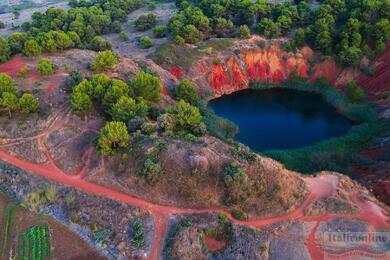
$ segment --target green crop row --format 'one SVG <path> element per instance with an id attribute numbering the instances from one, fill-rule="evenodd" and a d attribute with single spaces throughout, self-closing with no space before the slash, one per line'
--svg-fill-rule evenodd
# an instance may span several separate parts
<path id="1" fill-rule="evenodd" d="M 47 224 L 42 226 L 33 226 L 28 229 L 25 233 L 20 236 L 19 240 L 18 257 L 17 259 L 24 260 L 42 260 L 50 256 L 50 237 L 48 228 Z"/>

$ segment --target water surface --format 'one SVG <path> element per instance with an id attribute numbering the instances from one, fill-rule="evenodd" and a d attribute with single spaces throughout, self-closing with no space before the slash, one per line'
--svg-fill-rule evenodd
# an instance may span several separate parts
<path id="1" fill-rule="evenodd" d="M 218 115 L 227 119 L 239 126 L 239 132 L 235 139 L 239 141 L 258 151 L 280 149 L 289 149 L 302 147 L 314 144 L 322 140 L 342 135 L 348 132 L 352 125 L 351 121 L 341 114 L 319 94 L 289 89 L 275 88 L 264 90 L 255 90 L 251 89 L 239 91 L 210 101 L 208 107 Z"/>

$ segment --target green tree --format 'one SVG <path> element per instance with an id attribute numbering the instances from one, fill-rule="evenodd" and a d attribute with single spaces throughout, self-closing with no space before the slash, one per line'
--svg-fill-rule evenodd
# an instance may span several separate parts
<path id="1" fill-rule="evenodd" d="M 37 64 L 37 66 L 36 68 L 37 72 L 41 75 L 49 75 L 53 74 L 55 70 L 53 65 L 50 60 L 42 58 Z"/>
<path id="2" fill-rule="evenodd" d="M 14 81 L 8 74 L 4 73 L 0 73 L 0 97 L 5 92 L 16 94 L 17 90 L 16 84 Z"/>
<path id="3" fill-rule="evenodd" d="M 0 63 L 7 61 L 10 57 L 11 53 L 11 49 L 8 43 L 4 38 L 0 36 Z"/>
<path id="4" fill-rule="evenodd" d="M 217 35 L 219 37 L 228 37 L 232 35 L 234 31 L 234 26 L 232 21 L 222 18 L 216 18 L 214 22 L 214 31 Z"/>
<path id="5" fill-rule="evenodd" d="M 36 99 L 32 94 L 28 93 L 24 93 L 19 100 L 19 109 L 21 113 L 26 114 L 32 113 L 38 110 L 38 103 Z"/>
<path id="6" fill-rule="evenodd" d="M 90 46 L 91 49 L 96 51 L 100 51 L 111 50 L 112 46 L 111 42 L 105 40 L 100 36 L 95 36 L 92 40 Z"/>
<path id="7" fill-rule="evenodd" d="M 364 91 L 356 82 L 357 81 L 350 81 L 350 82 L 346 84 L 345 90 L 348 97 L 352 102 L 356 103 L 360 103 L 364 101 L 366 97 Z"/>
<path id="8" fill-rule="evenodd" d="M 77 91 L 77 92 L 72 93 L 71 100 L 71 106 L 73 111 L 77 113 L 86 113 L 90 111 L 92 109 L 93 105 L 90 97 L 85 93 Z"/>
<path id="9" fill-rule="evenodd" d="M 184 27 L 183 37 L 187 43 L 195 44 L 199 42 L 203 39 L 203 33 L 197 29 L 194 25 L 190 24 Z"/>
<path id="10" fill-rule="evenodd" d="M 132 87 L 134 91 L 135 95 L 143 98 L 148 101 L 152 102 L 156 102 L 160 100 L 161 92 L 161 86 L 160 79 L 150 74 L 149 74 L 142 71 L 136 75 L 131 81 L 130 84 Z"/>
<path id="11" fill-rule="evenodd" d="M 179 100 L 181 99 L 192 105 L 196 105 L 199 99 L 197 94 L 195 86 L 189 81 L 187 80 L 182 80 L 177 86 L 175 92 L 177 99 Z"/>
<path id="12" fill-rule="evenodd" d="M 167 27 L 165 26 L 159 25 L 154 27 L 153 28 L 153 37 L 156 38 L 162 38 L 166 36 L 167 34 Z"/>
<path id="13" fill-rule="evenodd" d="M 157 17 L 155 14 L 151 13 L 147 14 L 144 14 L 138 17 L 136 21 L 135 22 L 135 26 L 136 30 L 141 31 L 145 31 L 152 28 L 152 27 L 156 25 L 157 21 Z"/>
<path id="14" fill-rule="evenodd" d="M 14 32 L 9 36 L 7 40 L 13 54 L 20 53 L 22 50 L 25 43 L 27 39 L 27 34 L 23 32 Z"/>
<path id="15" fill-rule="evenodd" d="M 193 132 L 195 128 L 199 126 L 202 122 L 202 118 L 200 112 L 198 108 L 191 105 L 183 100 L 179 100 L 174 106 L 169 109 L 169 113 L 173 115 L 175 119 L 178 130 L 182 130 L 186 131 Z"/>
<path id="16" fill-rule="evenodd" d="M 42 51 L 42 49 L 39 45 L 35 40 L 31 39 L 31 40 L 26 41 L 23 48 L 23 53 L 28 57 L 34 57 L 40 55 Z"/>
<path id="17" fill-rule="evenodd" d="M 242 39 L 247 39 L 251 37 L 251 35 L 249 27 L 246 25 L 241 25 L 239 28 L 239 37 Z"/>
<path id="18" fill-rule="evenodd" d="M 112 82 L 112 81 L 107 75 L 103 74 L 97 74 L 95 75 L 94 75 L 91 82 L 93 87 L 93 98 L 100 99 L 102 99 L 107 90 L 110 86 Z"/>
<path id="19" fill-rule="evenodd" d="M 110 109 L 122 96 L 129 96 L 129 91 L 130 93 L 129 87 L 126 83 L 120 80 L 113 80 L 111 85 L 108 89 L 104 95 L 103 100 L 103 105 L 105 108 L 108 113 Z"/>
<path id="20" fill-rule="evenodd" d="M 109 71 L 114 70 L 115 66 L 119 61 L 116 55 L 111 51 L 107 50 L 108 51 L 99 52 L 94 59 L 91 65 L 92 70 L 96 71 L 98 70 L 105 71 Z"/>
<path id="21" fill-rule="evenodd" d="M 113 120 L 118 121 L 127 122 L 131 119 L 135 118 L 136 117 L 146 117 L 148 109 L 146 102 L 145 102 L 141 100 L 141 101 L 137 103 L 134 99 L 131 98 L 126 96 L 121 96 L 118 100 L 112 107 L 110 110 L 110 115 L 112 116 Z"/>
<path id="22" fill-rule="evenodd" d="M 7 92 L 3 92 L 0 100 L 0 104 L 3 108 L 7 110 L 9 115 L 9 117 L 10 119 L 12 115 L 11 112 L 17 110 L 18 108 L 18 100 L 15 94 L 13 93 Z"/>
<path id="23" fill-rule="evenodd" d="M 130 137 L 128 133 L 126 125 L 122 122 L 113 121 L 111 122 L 107 122 L 103 128 L 101 129 L 100 134 L 98 141 L 98 148 L 101 154 L 105 156 L 116 155 L 117 149 L 122 148 L 126 148 L 128 145 L 129 140 L 130 142 Z"/>
<path id="24" fill-rule="evenodd" d="M 153 46 L 153 43 L 151 39 L 147 36 L 143 36 L 140 38 L 139 45 L 142 49 L 147 49 Z"/>

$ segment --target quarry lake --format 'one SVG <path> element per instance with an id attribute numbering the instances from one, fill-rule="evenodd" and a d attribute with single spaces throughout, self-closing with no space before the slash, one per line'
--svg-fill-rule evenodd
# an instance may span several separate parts
<path id="1" fill-rule="evenodd" d="M 318 94 L 289 89 L 273 88 L 272 89 L 260 90 L 249 89 L 240 91 L 214 99 L 209 102 L 208 107 L 218 115 L 227 119 L 236 124 L 239 128 L 239 132 L 236 137 L 237 140 L 258 151 L 298 148 L 314 144 L 322 140 L 342 135 L 348 132 L 352 125 L 352 122 L 344 116 L 338 113 L 334 107 Z"/>

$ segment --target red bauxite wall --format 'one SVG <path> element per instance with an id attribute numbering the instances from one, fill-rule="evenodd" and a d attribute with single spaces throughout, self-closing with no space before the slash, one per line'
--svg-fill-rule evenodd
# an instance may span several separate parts
<path id="1" fill-rule="evenodd" d="M 279 83 L 289 78 L 292 72 L 296 71 L 299 76 L 306 78 L 313 82 L 320 77 L 327 77 L 332 84 L 338 85 L 337 78 L 342 72 L 341 67 L 336 64 L 332 58 L 325 59 L 320 61 L 315 62 L 313 52 L 308 48 L 296 53 L 288 53 L 280 47 L 275 45 L 263 48 L 254 47 L 248 50 L 242 50 L 238 55 L 230 53 L 223 57 L 219 64 L 212 64 L 211 59 L 205 62 L 204 60 L 198 63 L 193 64 L 196 68 L 190 70 L 189 75 L 185 72 L 179 75 L 190 80 L 196 79 L 199 86 L 205 83 L 213 90 L 216 97 L 249 87 L 248 86 L 249 82 L 264 82 Z M 178 69 L 172 66 L 169 72 L 177 78 Z M 309 63 L 314 63 L 315 65 L 310 67 Z M 344 74 L 343 80 L 346 79 Z M 205 78 L 205 82 L 201 79 Z"/>

